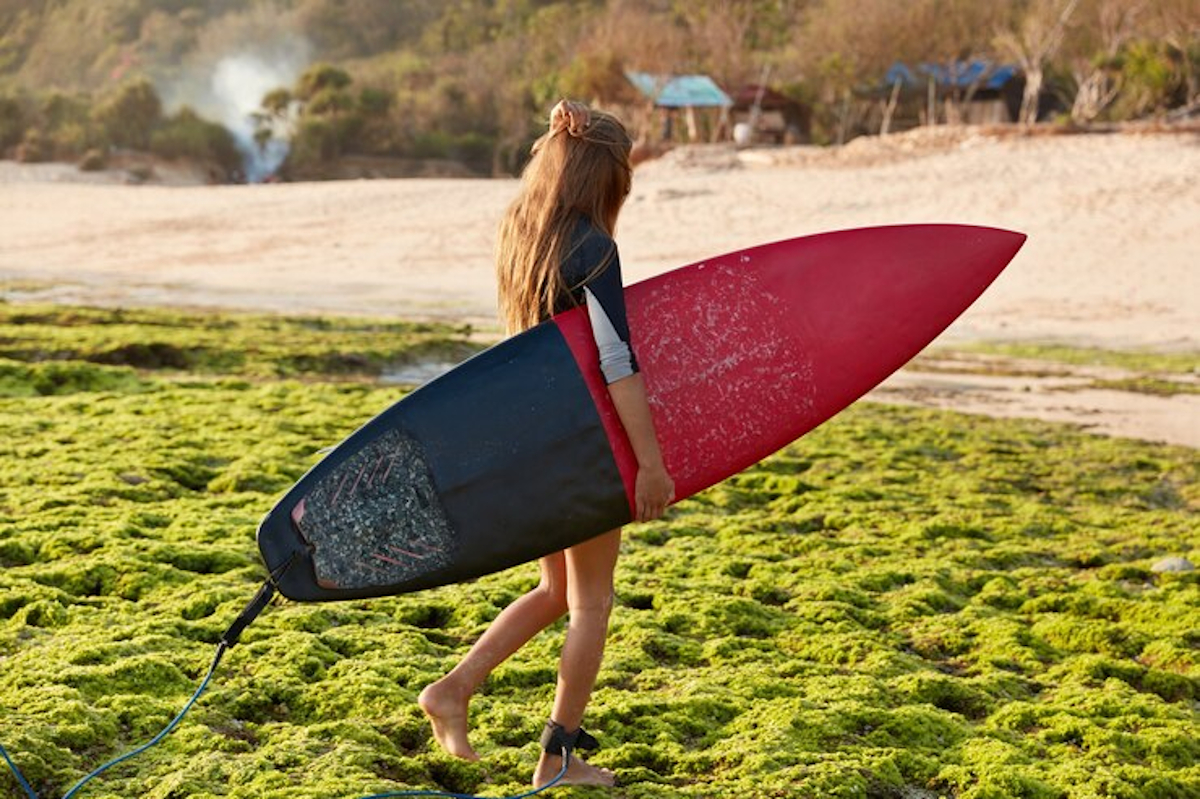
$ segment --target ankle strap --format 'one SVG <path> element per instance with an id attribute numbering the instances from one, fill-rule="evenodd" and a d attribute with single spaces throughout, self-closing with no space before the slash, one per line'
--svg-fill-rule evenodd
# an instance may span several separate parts
<path id="1" fill-rule="evenodd" d="M 568 755 L 576 749 L 591 750 L 599 748 L 599 741 L 580 727 L 572 732 L 567 732 L 564 727 L 550 720 L 546 724 L 541 737 L 541 746 L 546 753 L 563 756 L 564 750 Z"/>

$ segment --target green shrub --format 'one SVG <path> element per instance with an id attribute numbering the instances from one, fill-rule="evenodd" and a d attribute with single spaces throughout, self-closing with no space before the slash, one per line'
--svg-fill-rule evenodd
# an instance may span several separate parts
<path id="1" fill-rule="evenodd" d="M 38 128 L 30 128 L 25 133 L 20 143 L 16 149 L 15 160 L 24 163 L 39 163 L 51 160 L 53 153 L 53 144 Z"/>
<path id="2" fill-rule="evenodd" d="M 77 158 L 91 146 L 94 136 L 86 125 L 76 122 L 70 122 L 60 126 L 50 134 L 51 145 L 54 159 L 61 161 L 71 160 Z"/>
<path id="3" fill-rule="evenodd" d="M 1112 108 L 1112 115 L 1119 119 L 1136 118 L 1152 112 L 1160 112 L 1170 105 L 1173 93 L 1178 89 L 1183 80 L 1182 74 L 1163 42 L 1139 41 L 1127 47 L 1117 60 L 1121 76 L 1121 91 Z"/>
<path id="4" fill-rule="evenodd" d="M 9 148 L 18 145 L 24 136 L 29 124 L 28 115 L 22 101 L 14 96 L 6 96 L 0 95 L 0 155 Z"/>
<path id="5" fill-rule="evenodd" d="M 117 146 L 144 150 L 149 147 L 151 136 L 162 117 L 162 103 L 154 87 L 146 78 L 138 78 L 123 84 L 97 104 L 93 111 L 93 118 L 104 130 L 109 142 Z"/>
<path id="6" fill-rule="evenodd" d="M 86 172 L 93 171 L 99 171 L 105 169 L 107 165 L 107 155 L 104 150 L 97 148 L 92 148 L 85 152 L 78 164 L 79 169 Z"/>
<path id="7" fill-rule="evenodd" d="M 185 106 L 166 120 L 151 133 L 150 150 L 157 155 L 170 159 L 194 159 L 216 163 L 227 171 L 235 170 L 241 165 L 241 158 L 230 132 L 222 126 L 199 117 L 193 109 Z"/>

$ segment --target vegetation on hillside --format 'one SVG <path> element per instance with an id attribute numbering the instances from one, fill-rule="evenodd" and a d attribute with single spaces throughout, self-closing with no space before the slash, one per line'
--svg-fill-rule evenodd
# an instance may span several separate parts
<path id="1" fill-rule="evenodd" d="M 192 158 L 211 166 L 224 176 L 240 168 L 242 159 L 228 130 L 216 123 L 202 118 L 190 107 L 184 106 L 166 115 L 157 91 L 147 78 L 134 78 L 94 97 L 55 90 L 34 95 L 23 94 L 0 97 L 0 146 L 21 162 L 78 161 L 83 170 L 104 169 L 110 152 L 118 148 L 148 152 L 167 159 Z"/>
<path id="2" fill-rule="evenodd" d="M 189 104 L 211 105 L 209 78 L 225 58 L 250 56 L 280 82 L 261 114 L 275 124 L 260 128 L 260 141 L 272 131 L 295 139 L 287 166 L 304 168 L 349 154 L 456 158 L 483 172 L 515 171 L 544 111 L 558 96 L 576 96 L 626 108 L 645 134 L 655 132 L 624 76 L 625 69 L 664 73 L 702 72 L 732 90 L 769 75 L 770 82 L 811 109 L 813 140 L 826 141 L 868 130 L 868 111 L 887 101 L 883 75 L 893 62 L 947 64 L 974 59 L 1018 64 L 1027 76 L 1035 114 L 1041 97 L 1077 123 L 1137 118 L 1194 106 L 1200 96 L 1200 14 L 1191 0 L 912 0 L 414 0 L 105 0 L 0 0 L 0 149 L 27 160 L 76 158 L 114 146 L 150 147 L 165 155 L 185 153 L 228 166 L 233 145 L 182 109 Z M 112 104 L 141 98 L 139 112 L 113 128 Z M 147 98 L 147 80 L 166 107 L 167 117 Z M 336 84 L 312 85 L 312 75 L 339 76 Z M 961 93 L 944 98 L 951 110 Z"/>
<path id="3" fill-rule="evenodd" d="M 676 507 L 662 520 L 627 529 L 609 647 L 587 723 L 604 745 L 593 760 L 618 772 L 622 786 L 612 791 L 564 789 L 555 796 L 741 798 L 1174 799 L 1200 795 L 1199 663 L 1200 585 L 1196 572 L 1158 573 L 1151 566 L 1167 555 L 1197 556 L 1200 464 L 1192 450 L 1088 435 L 1067 426 L 860 404 L 762 463 Z M 149 739 L 173 717 L 200 681 L 219 637 L 263 580 L 252 532 L 271 503 L 333 443 L 405 393 L 348 376 L 344 362 L 322 358 L 323 348 L 396 358 L 437 331 L 350 320 L 268 320 L 256 317 L 1 306 L 0 422 L 8 433 L 0 446 L 0 740 L 43 797 L 58 796 L 92 767 Z M 472 706 L 473 739 L 483 762 L 455 761 L 440 753 L 414 700 L 420 688 L 450 667 L 500 608 L 537 582 L 536 567 L 526 566 L 460 585 L 393 598 L 323 604 L 277 603 L 249 628 L 191 714 L 164 743 L 89 784 L 85 796 L 212 799 L 332 799 L 422 787 L 502 796 L 522 791 L 538 754 L 536 741 L 551 702 L 561 625 L 540 636 L 491 676 Z M 0 767 L 0 794 L 18 796 L 15 780 Z M 142 341 L 163 358 L 132 351 Z"/>

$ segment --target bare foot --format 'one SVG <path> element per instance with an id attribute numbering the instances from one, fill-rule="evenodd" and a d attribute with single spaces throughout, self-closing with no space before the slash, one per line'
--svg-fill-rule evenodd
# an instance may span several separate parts
<path id="1" fill-rule="evenodd" d="M 571 759 L 566 773 L 558 785 L 598 786 L 611 787 L 615 785 L 615 774 L 610 770 L 593 766 L 573 755 Z M 543 752 L 534 773 L 532 783 L 535 788 L 540 788 L 554 780 L 562 769 L 562 759 L 558 756 Z"/>
<path id="2" fill-rule="evenodd" d="M 479 760 L 479 756 L 470 745 L 468 739 L 468 712 L 469 694 L 463 695 L 443 678 L 425 688 L 418 697 L 418 704 L 430 719 L 434 736 L 440 746 L 448 753 L 456 757 L 473 761 Z"/>

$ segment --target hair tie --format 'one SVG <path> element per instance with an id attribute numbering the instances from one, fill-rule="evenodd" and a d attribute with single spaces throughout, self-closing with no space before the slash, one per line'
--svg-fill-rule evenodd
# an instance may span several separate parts
<path id="1" fill-rule="evenodd" d="M 583 138 L 590 125 L 590 112 L 587 106 L 581 103 L 566 100 L 562 100 L 552 108 L 550 116 L 550 135 L 553 136 L 562 131 L 575 138 Z"/>

